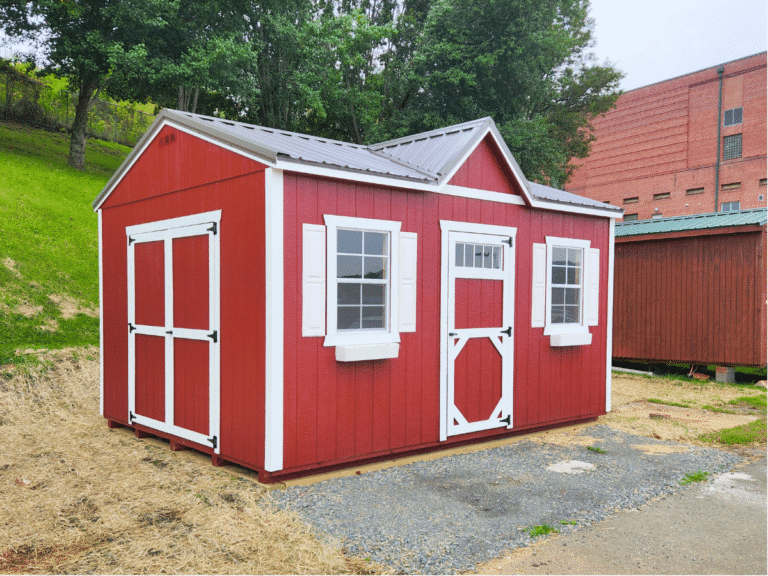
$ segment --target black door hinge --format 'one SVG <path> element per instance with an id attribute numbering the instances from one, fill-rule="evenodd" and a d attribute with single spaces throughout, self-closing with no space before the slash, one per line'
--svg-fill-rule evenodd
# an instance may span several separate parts
<path id="1" fill-rule="evenodd" d="M 512 424 L 511 423 L 511 414 L 506 417 L 507 418 L 500 419 L 501 424 L 502 423 L 506 423 L 508 425 Z"/>
<path id="2" fill-rule="evenodd" d="M 129 335 L 132 331 L 136 330 L 136 327 L 131 324 L 133 323 L 128 323 L 129 327 Z"/>
<path id="3" fill-rule="evenodd" d="M 206 230 L 209 231 L 213 233 L 215 236 L 217 233 L 217 223 L 215 222 L 213 222 L 211 227 Z"/>
<path id="4" fill-rule="evenodd" d="M 128 245 L 130 246 L 135 240 L 136 239 L 130 236 L 128 238 Z"/>
<path id="5" fill-rule="evenodd" d="M 135 416 L 130 410 L 129 412 L 129 423 L 131 423 L 135 420 Z"/>
<path id="6" fill-rule="evenodd" d="M 508 243 L 511 248 L 513 246 L 513 242 L 512 237 L 510 237 L 507 239 L 501 242 Z"/>
<path id="7" fill-rule="evenodd" d="M 212 333 L 207 335 L 208 337 L 212 339 L 215 344 L 217 341 L 217 330 L 214 330 Z"/>
<path id="8" fill-rule="evenodd" d="M 512 329 L 511 325 L 507 330 L 502 330 L 501 332 L 502 334 L 506 334 L 510 337 L 511 337 Z"/>
<path id="9" fill-rule="evenodd" d="M 213 436 L 207 439 L 212 445 L 212 446 L 215 450 L 217 447 L 217 436 Z"/>

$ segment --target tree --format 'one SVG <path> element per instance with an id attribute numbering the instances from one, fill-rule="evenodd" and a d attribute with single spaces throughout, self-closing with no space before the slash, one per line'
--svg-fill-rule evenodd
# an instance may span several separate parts
<path id="1" fill-rule="evenodd" d="M 432 129 L 485 116 L 493 117 L 512 152 L 529 178 L 557 186 L 565 182 L 573 168 L 569 163 L 569 158 L 586 156 L 593 137 L 590 132 L 590 119 L 609 110 L 619 96 L 618 83 L 623 75 L 609 65 L 598 66 L 587 50 L 592 45 L 591 22 L 587 17 L 588 0 L 436 0 L 430 6 L 422 36 L 404 75 L 410 92 L 402 107 L 387 121 L 391 136 Z"/>

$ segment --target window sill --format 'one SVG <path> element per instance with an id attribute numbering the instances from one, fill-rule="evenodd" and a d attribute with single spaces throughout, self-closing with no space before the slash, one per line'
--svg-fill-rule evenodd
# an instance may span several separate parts
<path id="1" fill-rule="evenodd" d="M 399 353 L 399 343 L 382 343 L 380 344 L 365 344 L 339 345 L 335 347 L 336 355 L 336 360 L 340 362 L 352 362 L 369 360 L 386 359 L 396 358 Z"/>
<path id="2" fill-rule="evenodd" d="M 588 332 L 585 334 L 555 334 L 550 336 L 550 347 L 562 347 L 573 346 L 590 345 L 592 341 L 592 334 Z"/>

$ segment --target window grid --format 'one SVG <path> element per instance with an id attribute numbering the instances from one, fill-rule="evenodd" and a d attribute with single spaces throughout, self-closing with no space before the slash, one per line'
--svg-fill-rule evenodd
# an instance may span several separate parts
<path id="1" fill-rule="evenodd" d="M 381 329 L 387 329 L 389 301 L 389 256 L 390 237 L 389 232 L 345 229 L 339 228 L 337 232 L 337 330 L 341 331 Z"/>
<path id="2" fill-rule="evenodd" d="M 551 289 L 551 324 L 581 324 L 581 299 L 583 268 L 583 248 L 570 248 L 554 246 L 552 250 Z"/>
<path id="3" fill-rule="evenodd" d="M 466 267 L 496 269 L 503 269 L 502 254 L 502 246 L 487 245 L 464 243 L 456 242 L 455 265 L 458 267 Z"/>
<path id="4" fill-rule="evenodd" d="M 740 201 L 734 201 L 732 202 L 725 202 L 721 204 L 721 212 L 740 211 Z"/>
<path id="5" fill-rule="evenodd" d="M 743 107 L 736 108 L 724 111 L 724 126 L 730 126 L 740 124 L 742 123 L 743 113 Z"/>
<path id="6" fill-rule="evenodd" d="M 625 214 L 623 219 L 625 220 L 623 221 L 634 221 L 638 220 L 638 214 L 636 213 L 632 213 L 630 214 Z"/>
<path id="7" fill-rule="evenodd" d="M 735 134 L 737 135 L 725 136 L 723 140 L 723 160 L 741 158 L 742 154 L 742 134 Z"/>

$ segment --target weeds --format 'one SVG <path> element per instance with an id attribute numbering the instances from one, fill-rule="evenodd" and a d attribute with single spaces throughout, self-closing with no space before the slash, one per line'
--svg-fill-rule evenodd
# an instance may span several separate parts
<path id="1" fill-rule="evenodd" d="M 550 525 L 544 524 L 530 527 L 526 530 L 531 538 L 534 538 L 552 533 L 559 533 L 559 531 Z"/>
<path id="2" fill-rule="evenodd" d="M 707 480 L 710 472 L 704 472 L 699 470 L 695 473 L 690 473 L 686 474 L 684 478 L 680 482 L 681 485 L 686 485 L 695 482 L 701 482 Z"/>
<path id="3" fill-rule="evenodd" d="M 701 435 L 697 438 L 701 441 L 711 443 L 718 443 L 726 445 L 737 445 L 766 444 L 766 419 L 761 419 L 745 425 Z"/>
<path id="4" fill-rule="evenodd" d="M 561 520 L 560 523 L 560 524 L 565 525 L 576 525 L 577 523 L 577 522 L 572 520 L 570 521 Z"/>
<path id="5" fill-rule="evenodd" d="M 603 454 L 607 451 L 604 451 L 606 450 L 596 446 L 588 446 L 587 449 L 594 452 L 601 454 Z"/>
<path id="6" fill-rule="evenodd" d="M 688 404 L 668 401 L 666 401 L 654 398 L 649 398 L 646 402 L 657 404 L 666 405 L 685 408 L 689 408 L 692 407 Z"/>
<path id="7" fill-rule="evenodd" d="M 745 396 L 739 397 L 728 402 L 730 403 L 728 404 L 735 405 L 745 404 L 755 409 L 761 410 L 765 413 L 767 404 L 766 395 L 761 395 L 759 396 Z"/>
<path id="8" fill-rule="evenodd" d="M 737 412 L 733 410 L 725 409 L 727 408 L 716 407 L 709 404 L 704 404 L 701 408 L 708 411 L 720 413 L 733 414 L 737 414 Z"/>

